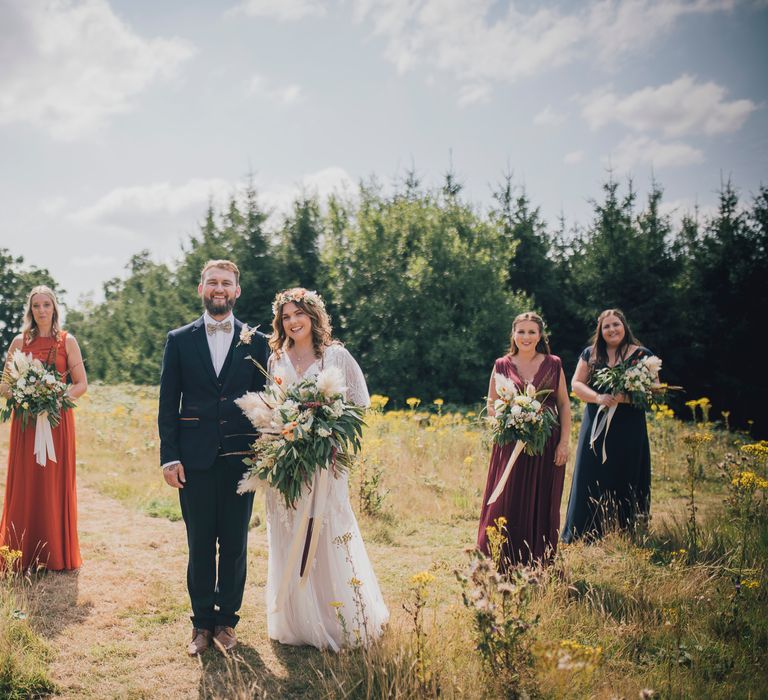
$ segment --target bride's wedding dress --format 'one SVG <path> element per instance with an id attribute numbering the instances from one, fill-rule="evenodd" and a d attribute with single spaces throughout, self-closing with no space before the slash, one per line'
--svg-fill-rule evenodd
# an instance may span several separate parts
<path id="1" fill-rule="evenodd" d="M 311 488 L 305 487 L 295 509 L 287 508 L 281 494 L 275 489 L 267 488 L 266 506 L 269 553 L 266 595 L 269 637 L 285 644 L 306 645 L 337 651 L 342 647 L 366 642 L 379 636 L 389 615 L 365 548 L 357 522 L 350 505 L 347 473 L 321 480 L 317 472 Z M 299 377 L 286 353 L 270 357 L 269 368 L 271 373 L 282 378 L 285 386 L 317 374 L 324 368 L 335 366 L 341 369 L 347 385 L 347 401 L 362 406 L 369 405 L 369 395 L 362 371 L 350 353 L 342 345 L 331 345 L 317 361 Z M 313 522 L 313 528 L 320 527 L 319 543 L 305 582 L 300 581 L 301 555 L 292 567 L 292 571 L 286 572 L 286 561 L 305 506 L 312 507 L 306 500 L 318 497 L 317 490 L 322 483 L 326 483 L 327 497 L 322 522 Z"/>

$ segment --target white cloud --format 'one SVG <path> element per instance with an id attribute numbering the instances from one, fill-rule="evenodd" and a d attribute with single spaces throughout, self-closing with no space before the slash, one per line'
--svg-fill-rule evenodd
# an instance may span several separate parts
<path id="1" fill-rule="evenodd" d="M 675 81 L 656 87 L 647 87 L 623 97 L 611 92 L 596 93 L 587 99 L 582 114 L 593 130 L 612 122 L 618 122 L 636 131 L 659 131 L 670 137 L 699 133 L 710 135 L 738 130 L 756 107 L 754 103 L 746 99 L 727 102 L 725 88 L 713 82 L 699 83 L 693 76 L 683 75 Z"/>
<path id="2" fill-rule="evenodd" d="M 262 17 L 274 19 L 281 21 L 295 21 L 311 16 L 324 16 L 326 9 L 322 0 L 244 0 L 241 4 L 231 10 L 230 13 L 240 13 L 255 17 Z"/>
<path id="3" fill-rule="evenodd" d="M 22 2 L 0 0 L 0 114 L 0 124 L 25 123 L 46 129 L 56 138 L 73 140 L 101 126 L 112 116 L 130 110 L 138 95 L 156 81 L 173 77 L 179 65 L 193 54 L 191 44 L 176 38 L 143 39 L 114 14 L 106 0 L 57 1 L 29 0 Z"/>
<path id="4" fill-rule="evenodd" d="M 117 261 L 115 257 L 97 254 L 91 254 L 93 255 L 81 256 L 71 257 L 68 263 L 74 267 L 83 268 L 100 268 L 114 265 Z"/>
<path id="5" fill-rule="evenodd" d="M 577 151 L 570 152 L 564 156 L 563 161 L 564 163 L 569 165 L 576 164 L 582 161 L 585 153 L 581 150 L 575 150 Z"/>
<path id="6" fill-rule="evenodd" d="M 302 94 L 301 87 L 296 84 L 291 84 L 283 86 L 276 86 L 263 76 L 259 75 L 254 75 L 249 82 L 248 91 L 255 96 L 265 99 L 271 102 L 282 104 L 290 104 L 298 102 L 302 99 Z"/>
<path id="7" fill-rule="evenodd" d="M 660 168 L 679 167 L 703 162 L 704 158 L 702 151 L 682 142 L 660 142 L 645 136 L 634 137 L 628 136 L 622 140 L 610 157 L 604 160 L 607 164 L 620 170 L 630 170 L 633 166 L 644 165 Z"/>
<path id="8" fill-rule="evenodd" d="M 534 116 L 533 123 L 540 126 L 555 126 L 563 124 L 566 120 L 565 116 L 556 112 L 549 106 L 548 106 Z"/>
<path id="9" fill-rule="evenodd" d="M 141 219 L 160 215 L 173 216 L 186 212 L 201 215 L 210 198 L 218 202 L 235 192 L 232 183 L 222 179 L 193 179 L 182 185 L 174 186 L 166 182 L 115 188 L 90 205 L 76 210 L 69 216 L 74 223 L 112 225 L 122 227 Z"/>
<path id="10" fill-rule="evenodd" d="M 458 101 L 461 106 L 467 106 L 475 103 L 486 102 L 490 98 L 491 88 L 487 83 L 476 83 L 463 85 L 460 90 Z"/>
<path id="11" fill-rule="evenodd" d="M 67 218 L 70 222 L 105 234 L 111 237 L 140 240 L 152 232 L 176 233 L 194 230 L 196 222 L 201 221 L 210 200 L 217 209 L 222 209 L 230 198 L 241 190 L 244 184 L 219 178 L 193 179 L 178 185 L 165 182 L 118 187 L 105 194 L 93 203 L 70 212 Z M 355 185 L 344 168 L 333 166 L 303 176 L 297 183 L 266 182 L 257 178 L 255 183 L 261 206 L 278 214 L 286 213 L 299 190 L 317 193 L 322 200 L 334 191 L 349 189 Z"/>
<path id="12" fill-rule="evenodd" d="M 558 7 L 542 8 L 533 3 L 509 2 L 505 13 L 490 19 L 498 4 L 490 0 L 353 0 L 356 19 L 370 22 L 374 34 L 385 39 L 385 56 L 401 73 L 421 65 L 453 75 L 463 87 L 461 95 L 464 102 L 470 86 L 510 83 L 568 64 L 578 59 L 597 59 L 609 66 L 618 56 L 646 47 L 685 16 L 729 10 L 736 0 L 666 0 L 662 3 L 652 0 L 592 0 L 588 3 L 563 4 Z"/>

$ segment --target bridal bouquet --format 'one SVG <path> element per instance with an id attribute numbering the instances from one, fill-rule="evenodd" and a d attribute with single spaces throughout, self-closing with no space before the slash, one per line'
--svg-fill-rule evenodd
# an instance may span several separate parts
<path id="1" fill-rule="evenodd" d="M 496 501 L 502 492 L 517 459 L 524 450 L 529 455 L 539 455 L 543 453 L 547 442 L 558 422 L 557 416 L 551 409 L 544 406 L 541 400 L 551 393 L 551 390 L 537 391 L 534 385 L 528 384 L 523 392 L 519 391 L 514 381 L 504 375 L 495 373 L 495 384 L 498 396 L 494 403 L 495 416 L 491 420 L 493 439 L 498 445 L 504 445 L 514 442 L 515 446 L 502 475 L 488 501 L 488 506 Z"/>
<path id="2" fill-rule="evenodd" d="M 74 407 L 74 403 L 66 394 L 66 385 L 61 374 L 52 367 L 16 349 L 11 357 L 3 373 L 2 382 L 10 385 L 11 393 L 4 408 L 0 410 L 0 420 L 8 420 L 13 412 L 22 422 L 24 429 L 31 418 L 45 417 L 51 427 L 59 425 L 62 409 Z"/>
<path id="3" fill-rule="evenodd" d="M 551 390 L 537 391 L 533 384 L 528 384 L 523 392 L 519 391 L 515 383 L 507 377 L 497 373 L 495 377 L 496 390 L 499 397 L 494 403 L 495 415 L 492 425 L 494 441 L 501 446 L 512 442 L 521 441 L 525 444 L 525 453 L 531 455 L 542 454 L 547 441 L 558 422 L 555 413 L 550 409 L 543 406 L 541 400 L 551 393 Z"/>
<path id="4" fill-rule="evenodd" d="M 32 418 L 35 422 L 34 453 L 36 463 L 44 467 L 49 460 L 56 462 L 55 450 L 51 428 L 59 424 L 61 417 L 61 411 L 75 405 L 66 392 L 67 386 L 61 375 L 55 368 L 16 349 L 10 358 L 2 375 L 2 382 L 10 385 L 11 395 L 6 401 L 6 405 L 0 411 L 0 420 L 7 420 L 14 413 L 22 424 L 23 430 Z"/>
<path id="5" fill-rule="evenodd" d="M 249 468 L 238 485 L 238 493 L 254 491 L 259 480 L 265 480 L 283 495 L 287 507 L 294 507 L 301 495 L 302 486 L 311 481 L 317 469 L 344 470 L 350 466 L 352 455 L 359 450 L 365 409 L 346 402 L 345 397 L 346 388 L 341 371 L 334 366 L 321 371 L 317 377 L 309 377 L 284 389 L 282 377 L 267 375 L 270 384 L 264 392 L 250 392 L 235 401 L 261 435 L 252 446 L 253 455 L 243 461 Z"/>
<path id="6" fill-rule="evenodd" d="M 625 393 L 629 399 L 631 405 L 641 409 L 648 410 L 654 401 L 654 394 L 658 394 L 662 387 L 658 382 L 658 375 L 662 365 L 662 361 L 659 357 L 651 355 L 625 363 L 618 363 L 613 367 L 605 367 L 596 371 L 594 383 L 596 388 L 612 394 Z"/>
<path id="7" fill-rule="evenodd" d="M 656 394 L 656 400 L 660 400 L 659 395 L 669 389 L 675 389 L 680 387 L 669 387 L 659 384 L 658 375 L 663 361 L 657 356 L 652 355 L 626 362 L 619 362 L 613 367 L 604 367 L 595 372 L 594 386 L 598 389 L 613 394 L 626 394 L 631 405 L 646 411 L 654 401 L 654 394 Z M 600 404 L 595 415 L 590 436 L 590 447 L 597 455 L 596 443 L 599 436 L 604 432 L 602 451 L 602 463 L 607 462 L 607 438 L 610 426 L 617 409 L 617 404 L 608 408 Z"/>

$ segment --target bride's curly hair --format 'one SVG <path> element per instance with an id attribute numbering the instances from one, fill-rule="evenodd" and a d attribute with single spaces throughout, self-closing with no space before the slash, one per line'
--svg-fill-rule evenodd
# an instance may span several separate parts
<path id="1" fill-rule="evenodd" d="M 315 357 L 320 358 L 325 348 L 339 342 L 332 339 L 332 328 L 331 321 L 321 297 L 316 292 L 308 290 L 302 287 L 295 287 L 278 292 L 273 303 L 273 319 L 272 324 L 273 332 L 270 337 L 269 346 L 278 358 L 283 349 L 293 347 L 294 341 L 286 335 L 282 320 L 283 307 L 288 303 L 293 303 L 308 315 L 311 321 L 312 335 L 312 341 Z"/>

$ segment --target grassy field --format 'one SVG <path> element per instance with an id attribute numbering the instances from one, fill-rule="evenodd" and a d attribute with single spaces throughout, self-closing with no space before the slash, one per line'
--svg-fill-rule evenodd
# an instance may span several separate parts
<path id="1" fill-rule="evenodd" d="M 562 546 L 553 567 L 499 580 L 485 562 L 474 561 L 464 548 L 474 543 L 490 445 L 475 415 L 448 412 L 430 403 L 429 410 L 379 411 L 370 414 L 362 456 L 351 478 L 351 497 L 393 620 L 380 645 L 335 656 L 273 644 L 267 639 L 263 594 L 267 566 L 263 498 L 257 496 L 252 524 L 248 583 L 240 628 L 241 653 L 229 664 L 212 652 L 199 662 L 182 657 L 189 626 L 184 578 L 185 543 L 176 494 L 163 483 L 157 464 L 156 389 L 127 386 L 94 386 L 77 408 L 81 538 L 86 563 L 79 574 L 3 578 L 1 590 L 0 696 L 25 698 L 53 690 L 59 697 L 279 697 L 616 698 L 764 698 L 768 641 L 766 446 L 741 449 L 753 440 L 704 421 L 699 404 L 697 425 L 684 424 L 661 410 L 649 419 L 654 465 L 652 519 L 648 526 L 629 534 L 613 533 L 598 544 Z M 0 441 L 4 469 L 7 428 L 3 428 Z M 573 465 L 567 467 L 564 509 Z"/>

